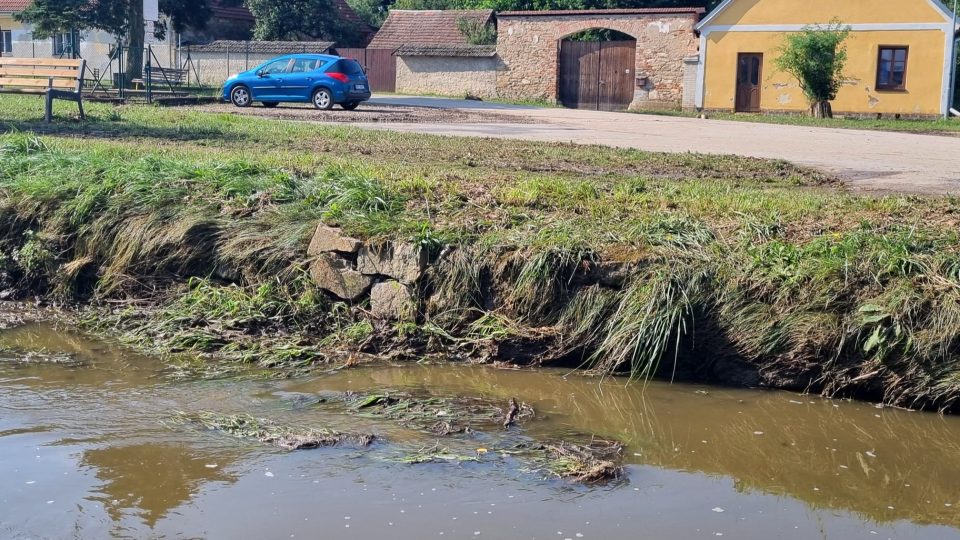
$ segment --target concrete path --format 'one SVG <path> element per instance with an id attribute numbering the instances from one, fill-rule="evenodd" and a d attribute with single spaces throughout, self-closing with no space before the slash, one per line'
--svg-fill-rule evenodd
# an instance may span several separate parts
<path id="1" fill-rule="evenodd" d="M 808 127 L 604 112 L 521 106 L 440 98 L 379 96 L 372 101 L 386 105 L 419 106 L 495 111 L 501 115 L 519 116 L 537 122 L 524 124 L 385 124 L 358 124 L 359 127 L 445 135 L 470 136 L 608 145 L 654 151 L 729 154 L 786 160 L 797 164 L 815 167 L 837 175 L 852 187 L 863 190 L 920 193 L 960 193 L 960 137 L 922 135 L 890 132 Z"/>

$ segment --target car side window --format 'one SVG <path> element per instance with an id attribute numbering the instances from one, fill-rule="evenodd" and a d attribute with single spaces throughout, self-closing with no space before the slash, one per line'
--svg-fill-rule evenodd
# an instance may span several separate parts
<path id="1" fill-rule="evenodd" d="M 277 74 L 281 73 L 286 72 L 288 67 L 290 63 L 290 59 L 284 59 L 282 60 L 278 60 L 267 64 L 260 70 L 265 74 Z"/>
<path id="2" fill-rule="evenodd" d="M 291 71 L 293 73 L 303 73 L 313 71 L 316 67 L 318 61 L 315 59 L 295 59 Z"/>

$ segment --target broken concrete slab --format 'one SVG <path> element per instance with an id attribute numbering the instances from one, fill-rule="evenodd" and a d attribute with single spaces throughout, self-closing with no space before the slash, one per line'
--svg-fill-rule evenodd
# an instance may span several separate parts
<path id="1" fill-rule="evenodd" d="M 355 253 L 362 247 L 363 243 L 361 240 L 344 235 L 342 230 L 334 227 L 330 227 L 321 223 L 319 224 L 308 248 L 307 254 L 311 257 L 330 252 Z"/>
<path id="2" fill-rule="evenodd" d="M 373 285 L 370 294 L 371 313 L 377 318 L 389 320 L 408 320 L 412 318 L 414 312 L 413 295 L 408 287 L 398 281 L 390 280 Z"/>
<path id="3" fill-rule="evenodd" d="M 349 262 L 328 253 L 323 253 L 310 265 L 310 275 L 316 285 L 325 290 L 344 300 L 353 301 L 363 296 L 369 289 L 374 279 L 351 268 Z"/>
<path id="4" fill-rule="evenodd" d="M 360 249 L 358 256 L 358 271 L 366 275 L 383 275 L 394 279 L 405 285 L 413 285 L 421 278 L 428 264 L 428 255 L 427 251 L 416 246 L 408 244 L 400 244 L 395 246 L 387 245 L 374 247 L 370 246 L 365 246 Z"/>

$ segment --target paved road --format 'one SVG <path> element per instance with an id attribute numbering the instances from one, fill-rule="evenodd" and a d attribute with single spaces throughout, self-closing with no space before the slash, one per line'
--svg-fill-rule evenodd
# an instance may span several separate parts
<path id="1" fill-rule="evenodd" d="M 437 98 L 378 96 L 373 101 L 384 104 L 496 111 L 499 115 L 520 116 L 536 120 L 533 124 L 452 124 L 430 123 L 357 124 L 362 127 L 435 134 L 598 144 L 655 151 L 712 153 L 783 159 L 798 164 L 815 167 L 838 175 L 854 188 L 871 191 L 889 191 L 919 193 L 960 193 L 960 137 L 936 136 L 874 131 L 807 127 L 576 110 L 519 106 Z"/>

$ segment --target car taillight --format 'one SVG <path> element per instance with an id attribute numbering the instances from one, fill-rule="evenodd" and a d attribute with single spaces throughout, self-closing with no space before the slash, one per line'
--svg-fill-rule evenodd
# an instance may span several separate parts
<path id="1" fill-rule="evenodd" d="M 340 82 L 345 83 L 349 82 L 349 78 L 346 74 L 337 72 L 328 72 L 327 75 L 332 78 Z"/>

